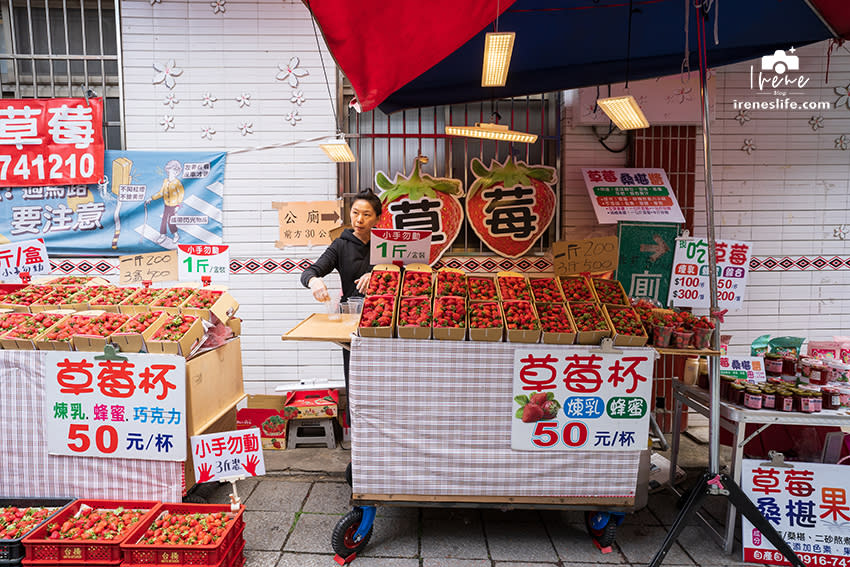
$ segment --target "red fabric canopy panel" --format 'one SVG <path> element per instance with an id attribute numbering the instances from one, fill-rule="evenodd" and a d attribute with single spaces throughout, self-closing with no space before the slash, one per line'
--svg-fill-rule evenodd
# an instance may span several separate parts
<path id="1" fill-rule="evenodd" d="M 820 14 L 830 27 L 840 36 L 845 39 L 850 39 L 850 3 L 846 0 L 811 0 L 811 4 Z"/>

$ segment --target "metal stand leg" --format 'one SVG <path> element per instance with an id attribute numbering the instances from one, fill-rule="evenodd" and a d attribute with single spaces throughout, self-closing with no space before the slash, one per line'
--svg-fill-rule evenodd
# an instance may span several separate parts
<path id="1" fill-rule="evenodd" d="M 680 444 L 681 426 L 683 405 L 679 398 L 674 396 L 674 407 L 672 427 L 673 428 L 671 444 L 670 485 L 671 487 L 675 486 L 678 456 Z"/>
<path id="2" fill-rule="evenodd" d="M 741 471 L 740 472 L 743 455 L 743 444 L 745 436 L 745 429 L 746 425 L 743 423 L 737 423 L 732 442 L 732 457 L 730 465 L 730 472 L 732 477 L 736 483 L 740 483 Z M 726 526 L 726 530 L 724 544 L 724 552 L 728 554 L 732 553 L 734 544 L 735 530 L 737 518 L 737 509 L 730 499 L 728 504 Z"/>

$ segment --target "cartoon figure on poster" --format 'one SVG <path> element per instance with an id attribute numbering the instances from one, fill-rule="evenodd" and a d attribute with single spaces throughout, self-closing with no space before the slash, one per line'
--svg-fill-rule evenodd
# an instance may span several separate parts
<path id="1" fill-rule="evenodd" d="M 178 229 L 173 219 L 183 202 L 184 194 L 184 187 L 180 180 L 183 167 L 178 160 L 170 160 L 165 166 L 165 171 L 168 177 L 163 182 L 161 189 L 145 201 L 145 207 L 149 207 L 153 201 L 161 199 L 163 203 L 163 211 L 159 231 L 160 235 L 155 242 L 167 248 L 174 248 L 179 239 Z M 167 231 L 171 231 L 172 237 L 168 240 Z"/>

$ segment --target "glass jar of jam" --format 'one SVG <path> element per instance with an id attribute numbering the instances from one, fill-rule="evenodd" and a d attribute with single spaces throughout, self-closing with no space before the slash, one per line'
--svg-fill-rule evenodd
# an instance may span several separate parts
<path id="1" fill-rule="evenodd" d="M 766 374 L 770 376 L 781 376 L 783 367 L 782 356 L 776 354 L 768 353 L 764 355 L 764 361 Z"/>
<path id="2" fill-rule="evenodd" d="M 721 400 L 731 401 L 730 393 L 730 389 L 731 385 L 735 383 L 735 378 L 731 376 L 727 375 L 720 375 L 720 396 Z"/>
<path id="3" fill-rule="evenodd" d="M 796 376 L 797 372 L 797 360 L 796 356 L 790 355 L 785 355 L 782 359 L 782 375 Z"/>
<path id="4" fill-rule="evenodd" d="M 810 358 L 802 358 L 799 363 L 800 373 L 805 377 L 809 378 L 811 375 L 812 368 L 816 361 Z"/>
<path id="5" fill-rule="evenodd" d="M 810 393 L 806 391 L 799 392 L 799 403 L 800 411 L 804 413 L 814 413 L 814 401 Z"/>
<path id="6" fill-rule="evenodd" d="M 790 412 L 794 410 L 794 395 L 792 391 L 788 390 L 778 390 L 776 394 L 776 399 L 775 410 Z"/>
<path id="7" fill-rule="evenodd" d="M 822 395 L 822 408 L 825 410 L 835 410 L 839 409 L 841 405 L 840 392 L 838 388 L 834 387 L 825 387 L 821 389 Z"/>
<path id="8" fill-rule="evenodd" d="M 823 407 L 823 397 L 822 392 L 818 391 L 808 394 L 812 401 L 812 405 L 813 413 L 821 412 Z"/>
<path id="9" fill-rule="evenodd" d="M 762 407 L 765 409 L 776 409 L 776 390 L 773 388 L 767 387 L 762 389 Z"/>
<path id="10" fill-rule="evenodd" d="M 825 364 L 819 363 L 812 366 L 811 373 L 809 379 L 809 384 L 821 385 L 826 383 L 828 379 L 829 373 L 829 368 Z"/>
<path id="11" fill-rule="evenodd" d="M 729 395 L 730 396 L 729 401 L 732 403 L 739 405 L 744 405 L 745 387 L 744 385 L 735 383 L 730 386 Z"/>
<path id="12" fill-rule="evenodd" d="M 744 406 L 750 409 L 759 410 L 762 408 L 763 402 L 763 397 L 761 391 L 757 388 L 746 388 L 744 396 Z"/>

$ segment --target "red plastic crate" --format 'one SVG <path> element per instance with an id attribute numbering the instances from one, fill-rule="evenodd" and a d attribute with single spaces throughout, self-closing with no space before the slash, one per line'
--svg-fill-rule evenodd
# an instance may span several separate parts
<path id="1" fill-rule="evenodd" d="M 228 555 L 235 549 L 240 549 L 243 542 L 244 521 L 243 520 L 244 506 L 240 508 L 228 525 L 222 538 L 214 544 L 208 545 L 150 545 L 137 543 L 151 524 L 165 512 L 184 514 L 230 512 L 230 505 L 178 503 L 162 503 L 154 510 L 152 515 L 139 525 L 120 546 L 122 553 L 125 567 L 171 565 L 229 566 Z"/>
<path id="2" fill-rule="evenodd" d="M 228 551 L 223 559 L 212 567 L 242 567 L 245 562 L 244 551 L 245 543 L 241 532 L 232 542 Z M 206 567 L 195 564 L 176 564 L 172 563 L 152 564 L 147 563 L 141 564 L 134 564 L 122 562 L 120 567 L 151 567 L 155 565 L 169 565 L 169 567 Z M 171 554 L 166 558 L 171 559 Z M 167 556 L 160 556 L 165 559 Z M 170 554 L 171 552 L 162 552 Z"/>
<path id="3" fill-rule="evenodd" d="M 118 565 L 121 560 L 121 551 L 119 544 L 127 537 L 134 532 L 136 528 L 130 528 L 113 540 L 68 540 L 48 539 L 46 522 L 22 540 L 26 553 L 26 565 L 68 565 L 72 564 L 83 565 Z M 159 504 L 155 501 L 138 501 L 94 500 L 84 499 L 75 501 L 51 519 L 51 523 L 60 524 L 74 516 L 84 504 L 98 510 L 121 508 L 146 511 L 138 523 L 144 525 Z"/>
<path id="4" fill-rule="evenodd" d="M 11 564 L 24 558 L 25 552 L 22 542 L 23 538 L 37 529 L 41 524 L 46 523 L 59 513 L 63 508 L 74 500 L 70 498 L 58 499 L 36 498 L 0 498 L 0 508 L 12 507 L 13 506 L 20 508 L 40 507 L 55 508 L 48 517 L 21 537 L 13 539 L 4 539 L 0 538 L 0 567 Z"/>

